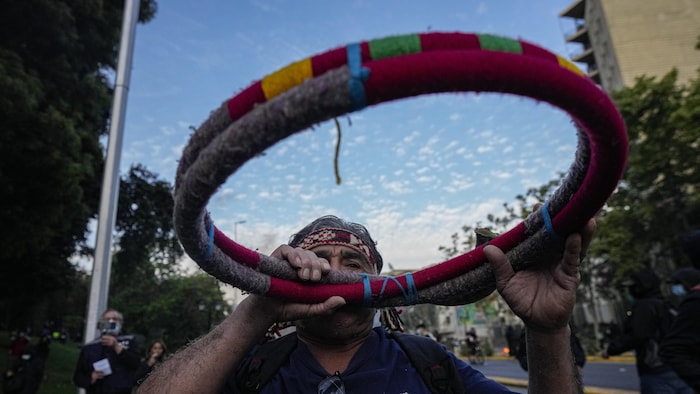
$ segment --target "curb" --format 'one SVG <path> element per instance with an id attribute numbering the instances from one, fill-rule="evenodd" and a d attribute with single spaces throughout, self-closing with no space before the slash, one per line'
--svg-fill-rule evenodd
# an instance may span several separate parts
<path id="1" fill-rule="evenodd" d="M 639 394 L 639 392 L 635 391 L 615 389 L 611 389 L 592 386 L 584 386 L 584 393 L 589 394 Z M 507 378 L 499 377 L 487 376 L 488 378 L 493 380 L 503 385 L 507 386 L 527 388 L 528 386 L 528 381 L 521 379 Z"/>
<path id="2" fill-rule="evenodd" d="M 598 356 L 587 356 L 586 359 L 587 361 L 600 362 L 613 362 L 636 363 L 636 359 L 635 356 L 630 356 L 622 355 L 620 356 L 612 356 L 605 358 Z M 494 355 L 485 357 L 485 359 L 490 360 L 502 360 L 506 361 L 511 360 L 517 360 L 513 357 L 507 356 Z"/>

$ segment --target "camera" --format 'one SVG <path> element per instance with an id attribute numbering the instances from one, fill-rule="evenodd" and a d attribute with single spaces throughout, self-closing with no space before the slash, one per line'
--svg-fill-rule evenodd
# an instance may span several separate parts
<path id="1" fill-rule="evenodd" d="M 107 321 L 102 321 L 98 323 L 98 327 L 100 330 L 102 335 L 109 335 L 116 336 L 120 333 L 121 327 L 119 321 L 109 320 Z"/>

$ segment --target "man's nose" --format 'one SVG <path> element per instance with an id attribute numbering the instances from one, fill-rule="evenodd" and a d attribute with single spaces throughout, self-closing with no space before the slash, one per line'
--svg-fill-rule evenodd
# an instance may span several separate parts
<path id="1" fill-rule="evenodd" d="M 334 256 L 329 258 L 329 263 L 331 267 L 331 269 L 337 270 L 341 270 L 343 267 L 342 263 L 342 259 L 338 256 Z"/>

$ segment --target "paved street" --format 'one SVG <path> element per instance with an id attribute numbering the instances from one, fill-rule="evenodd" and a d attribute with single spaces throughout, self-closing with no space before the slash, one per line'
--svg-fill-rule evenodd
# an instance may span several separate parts
<path id="1" fill-rule="evenodd" d="M 585 365 L 583 374 L 584 386 L 587 388 L 603 388 L 617 391 L 622 390 L 629 392 L 638 392 L 639 385 L 635 367 L 633 363 L 625 362 L 612 362 L 590 361 Z M 527 381 L 527 372 L 521 369 L 517 361 L 513 360 L 487 360 L 484 366 L 474 366 L 487 376 L 494 378 L 506 378 L 501 382 L 513 388 Z M 604 392 L 595 390 L 585 390 L 588 392 Z M 508 384 L 512 381 L 515 384 Z"/>

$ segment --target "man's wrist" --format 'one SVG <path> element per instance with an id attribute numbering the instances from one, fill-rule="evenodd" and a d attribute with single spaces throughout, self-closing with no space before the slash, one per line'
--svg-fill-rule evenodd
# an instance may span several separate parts
<path id="1" fill-rule="evenodd" d="M 535 326 L 526 326 L 527 332 L 531 337 L 541 337 L 545 338 L 550 337 L 556 337 L 560 335 L 568 337 L 570 334 L 570 329 L 568 325 L 565 325 L 561 327 L 553 328 L 543 328 Z"/>

